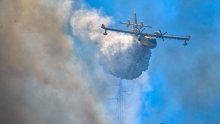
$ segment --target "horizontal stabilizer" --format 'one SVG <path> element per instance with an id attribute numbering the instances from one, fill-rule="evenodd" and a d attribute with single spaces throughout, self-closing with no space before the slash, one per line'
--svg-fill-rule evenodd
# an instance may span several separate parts
<path id="1" fill-rule="evenodd" d="M 123 24 L 127 26 L 127 27 L 132 26 L 139 26 L 140 29 L 144 27 L 148 28 L 152 28 L 152 27 L 148 25 L 144 25 L 144 23 L 142 22 L 139 24 L 134 24 L 130 23 L 129 19 L 128 22 L 119 22 L 119 24 Z"/>
<path id="2" fill-rule="evenodd" d="M 124 24 L 128 27 L 131 25 L 130 20 L 126 21 L 128 22 L 119 22 L 119 24 Z"/>

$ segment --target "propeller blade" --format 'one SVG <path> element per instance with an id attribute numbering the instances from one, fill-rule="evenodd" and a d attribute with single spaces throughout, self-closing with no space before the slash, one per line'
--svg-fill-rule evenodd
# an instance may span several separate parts
<path id="1" fill-rule="evenodd" d="M 159 30 L 160 34 L 162 34 L 160 28 Z"/>
<path id="2" fill-rule="evenodd" d="M 162 32 L 159 28 L 159 30 L 160 36 L 163 41 L 165 41 L 163 35 L 167 34 L 167 32 L 163 33 Z"/>
<path id="3" fill-rule="evenodd" d="M 139 33 L 140 31 L 140 29 L 136 27 L 136 28 L 138 31 Z"/>
<path id="4" fill-rule="evenodd" d="M 144 23 L 142 22 L 140 22 L 140 28 L 141 30 L 144 26 Z"/>
<path id="5" fill-rule="evenodd" d="M 137 30 L 136 35 L 139 35 L 141 33 L 139 28 L 136 27 L 135 29 Z"/>
<path id="6" fill-rule="evenodd" d="M 162 34 L 164 35 L 168 33 L 166 32 L 164 33 Z"/>
<path id="7" fill-rule="evenodd" d="M 161 33 L 163 32 L 159 29 L 160 36 L 163 41 L 165 41 L 163 36 L 166 34 L 167 34 L 167 32 Z"/>
<path id="8" fill-rule="evenodd" d="M 143 28 L 141 32 L 142 33 L 146 28 Z"/>

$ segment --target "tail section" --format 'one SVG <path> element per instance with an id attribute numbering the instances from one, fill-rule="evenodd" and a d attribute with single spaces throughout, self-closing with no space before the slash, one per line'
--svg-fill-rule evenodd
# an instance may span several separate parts
<path id="1" fill-rule="evenodd" d="M 135 31 L 137 27 L 137 17 L 135 12 L 133 15 L 133 20 L 132 25 L 133 27 L 132 26 L 132 31 Z"/>
<path id="2" fill-rule="evenodd" d="M 119 22 L 119 24 L 122 24 L 128 26 L 126 27 L 132 26 L 131 31 L 132 32 L 137 32 L 137 30 L 139 30 L 143 28 L 145 29 L 146 28 L 153 28 L 149 25 L 144 25 L 143 21 L 142 23 L 141 21 L 140 24 L 138 24 L 137 19 L 136 13 L 134 13 L 132 19 L 132 21 L 128 20 L 127 22 Z"/>

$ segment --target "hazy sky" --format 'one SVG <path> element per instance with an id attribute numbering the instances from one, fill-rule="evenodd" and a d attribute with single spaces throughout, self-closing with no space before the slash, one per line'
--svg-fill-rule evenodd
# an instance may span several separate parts
<path id="1" fill-rule="evenodd" d="M 214 0 L 168 0 L 170 1 L 159 0 L 85 0 L 87 4 L 93 8 L 101 9 L 104 14 L 112 17 L 116 22 L 121 21 L 125 21 L 131 18 L 132 13 L 136 12 L 138 16 L 138 20 L 143 21 L 154 28 L 150 30 L 145 30 L 149 33 L 154 31 L 160 29 L 164 32 L 166 31 L 171 35 L 176 35 L 185 36 L 190 34 L 192 38 L 191 39 L 188 46 L 183 46 L 181 41 L 171 40 L 166 40 L 163 43 L 161 39 L 157 40 L 159 45 L 156 49 L 152 50 L 152 56 L 150 62 L 149 71 L 150 83 L 152 86 L 152 91 L 147 93 L 142 93 L 142 109 L 140 113 L 140 123 L 155 123 L 164 122 L 170 124 L 182 124 L 189 123 L 208 124 L 210 123 L 215 124 L 220 123 L 220 120 L 218 116 L 220 113 L 220 94 L 220 47 L 219 43 L 220 35 L 220 1 Z M 116 27 L 120 27 L 117 23 L 112 25 Z"/>

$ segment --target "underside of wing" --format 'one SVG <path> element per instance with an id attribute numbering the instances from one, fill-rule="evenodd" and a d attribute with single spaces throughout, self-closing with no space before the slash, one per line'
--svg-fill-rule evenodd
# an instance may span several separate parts
<path id="1" fill-rule="evenodd" d="M 101 29 L 102 27 L 105 31 L 104 35 L 105 34 L 107 34 L 107 31 L 112 31 L 124 33 L 132 34 L 136 34 L 136 33 L 131 31 L 123 30 L 112 28 L 106 28 L 104 24 L 102 24 Z"/>

